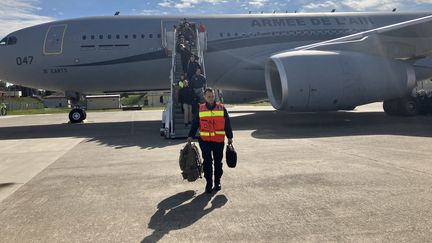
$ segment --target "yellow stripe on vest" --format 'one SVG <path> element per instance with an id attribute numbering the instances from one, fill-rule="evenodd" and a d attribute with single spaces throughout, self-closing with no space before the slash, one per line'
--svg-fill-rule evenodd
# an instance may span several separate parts
<path id="1" fill-rule="evenodd" d="M 206 136 L 206 137 L 218 135 L 225 135 L 225 131 L 217 131 L 215 132 L 210 132 L 212 133 L 208 132 L 200 132 L 200 136 Z"/>
<path id="2" fill-rule="evenodd" d="M 224 111 L 203 111 L 199 112 L 199 117 L 211 117 L 222 116 L 223 118 L 224 114 Z"/>

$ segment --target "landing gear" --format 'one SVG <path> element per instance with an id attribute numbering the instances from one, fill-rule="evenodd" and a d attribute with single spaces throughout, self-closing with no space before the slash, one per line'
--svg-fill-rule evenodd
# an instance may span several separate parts
<path id="1" fill-rule="evenodd" d="M 73 109 L 70 111 L 69 116 L 70 123 L 79 123 L 83 122 L 86 118 L 86 113 L 84 109 L 82 107 L 82 102 L 79 102 L 83 100 L 80 93 L 72 91 L 66 91 L 65 94 L 68 98 Z"/>
<path id="2" fill-rule="evenodd" d="M 420 113 L 419 108 L 420 110 L 420 106 L 416 99 L 409 97 L 405 97 L 407 98 L 403 98 L 388 100 L 384 101 L 383 106 L 384 111 L 389 115 L 392 116 L 415 116 L 419 114 Z"/>
<path id="3" fill-rule="evenodd" d="M 80 108 L 75 108 L 69 113 L 69 117 L 70 123 L 80 123 L 86 119 L 86 114 L 85 110 L 84 110 Z"/>

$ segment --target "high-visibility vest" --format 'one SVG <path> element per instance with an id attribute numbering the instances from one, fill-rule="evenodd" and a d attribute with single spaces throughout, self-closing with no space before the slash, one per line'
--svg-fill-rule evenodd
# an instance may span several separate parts
<path id="1" fill-rule="evenodd" d="M 200 136 L 203 141 L 214 142 L 224 142 L 225 136 L 225 124 L 224 111 L 224 107 L 221 103 L 217 102 L 213 110 L 207 109 L 206 104 L 201 104 L 199 109 L 200 127 Z"/>
<path id="2" fill-rule="evenodd" d="M 178 84 L 180 88 L 183 88 L 185 85 L 185 80 L 179 80 Z"/>

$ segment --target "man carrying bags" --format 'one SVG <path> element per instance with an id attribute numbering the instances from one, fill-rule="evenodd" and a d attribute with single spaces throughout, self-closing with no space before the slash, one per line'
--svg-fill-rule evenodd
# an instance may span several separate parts
<path id="1" fill-rule="evenodd" d="M 206 179 L 206 185 L 205 192 L 208 193 L 221 190 L 221 178 L 223 173 L 222 166 L 222 162 L 224 146 L 225 136 L 228 138 L 228 144 L 232 144 L 233 135 L 228 113 L 222 104 L 218 102 L 215 102 L 215 93 L 213 89 L 207 88 L 204 93 L 205 103 L 200 105 L 199 110 L 194 119 L 189 133 L 188 142 L 190 143 L 195 135 L 199 127 L 200 132 L 198 141 L 201 149 L 203 158 L 204 176 Z M 214 189 L 213 186 L 213 170 L 212 162 L 214 159 Z"/>

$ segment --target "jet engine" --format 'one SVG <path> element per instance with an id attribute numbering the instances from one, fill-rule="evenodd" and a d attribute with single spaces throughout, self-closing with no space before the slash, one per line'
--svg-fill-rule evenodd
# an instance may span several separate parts
<path id="1" fill-rule="evenodd" d="M 265 69 L 265 77 L 267 93 L 274 109 L 300 112 L 307 111 L 326 111 L 352 109 L 359 105 L 407 96 L 412 90 L 416 84 L 416 77 L 415 72 L 411 64 L 396 60 L 356 52 L 342 51 L 327 51 L 304 50 L 300 51 L 292 51 L 274 55 L 267 61 Z"/>

